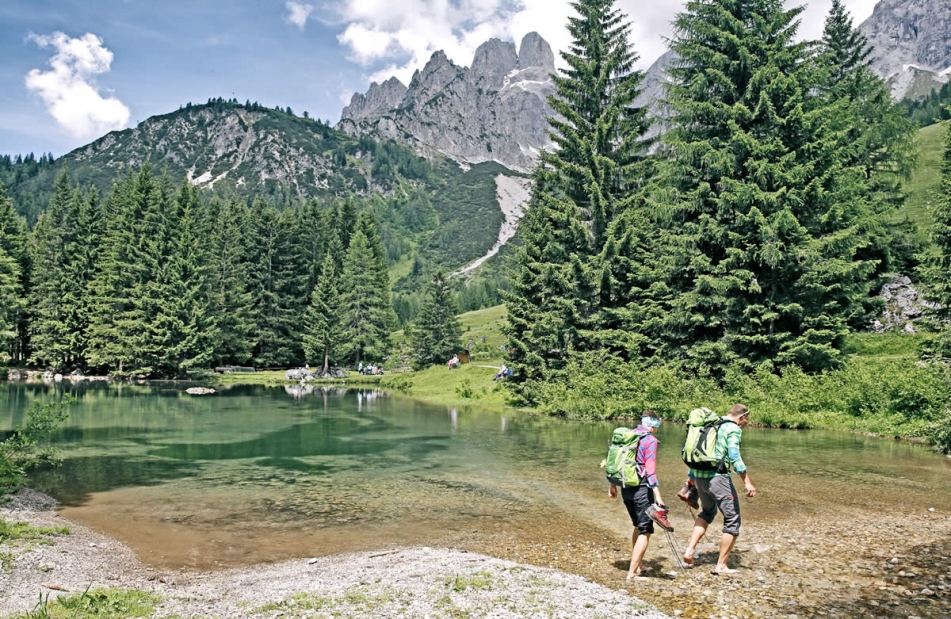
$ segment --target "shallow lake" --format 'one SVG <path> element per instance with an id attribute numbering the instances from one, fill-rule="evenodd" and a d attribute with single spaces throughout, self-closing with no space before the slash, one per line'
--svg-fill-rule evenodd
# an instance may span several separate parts
<path id="1" fill-rule="evenodd" d="M 580 423 L 470 407 L 455 409 L 430 405 L 369 390 L 231 387 L 209 396 L 189 396 L 179 384 L 49 386 L 7 382 L 0 385 L 0 436 L 22 421 L 32 398 L 51 399 L 64 389 L 78 398 L 55 442 L 65 460 L 60 468 L 35 475 L 32 485 L 62 501 L 64 516 L 127 542 L 149 564 L 168 567 L 212 568 L 409 544 L 471 547 L 473 539 L 495 535 L 519 542 L 542 540 L 574 528 L 601 532 L 622 541 L 632 529 L 622 505 L 606 498 L 606 484 L 599 466 L 615 423 Z M 951 510 L 951 494 L 944 490 L 951 475 L 951 461 L 921 446 L 841 432 L 746 429 L 742 452 L 761 495 L 743 503 L 744 522 L 779 521 L 814 512 L 817 503 L 848 509 L 900 490 L 903 508 Z M 660 476 L 667 503 L 682 510 L 675 495 L 686 473 L 678 454 L 685 429 L 674 423 L 661 427 Z M 677 511 L 677 523 L 690 522 Z"/>

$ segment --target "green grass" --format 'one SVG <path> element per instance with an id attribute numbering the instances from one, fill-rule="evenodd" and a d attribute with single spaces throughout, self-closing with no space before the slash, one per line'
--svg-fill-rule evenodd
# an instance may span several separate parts
<path id="1" fill-rule="evenodd" d="M 69 527 L 36 527 L 24 522 L 9 522 L 0 517 L 0 568 L 6 570 L 11 567 L 16 555 L 9 551 L 14 547 L 20 547 L 24 545 L 28 547 L 38 544 L 50 544 L 49 536 L 70 534 Z"/>
<path id="2" fill-rule="evenodd" d="M 156 605 L 161 601 L 161 597 L 152 593 L 136 590 L 127 590 L 111 588 L 88 590 L 80 594 L 60 597 L 52 601 L 41 596 L 36 607 L 29 613 L 16 615 L 11 619 L 120 619 L 148 617 L 154 613 Z"/>
<path id="3" fill-rule="evenodd" d="M 940 187 L 941 159 L 944 150 L 945 124 L 939 123 L 920 130 L 918 139 L 920 160 L 918 167 L 907 187 L 908 196 L 905 205 L 899 212 L 899 216 L 906 215 L 917 224 L 923 237 L 927 238 L 933 225 L 933 221 L 928 206 L 932 199 L 932 193 Z"/>
<path id="4" fill-rule="evenodd" d="M 251 373 L 217 374 L 205 374 L 202 379 L 214 386 L 249 385 L 280 386 L 300 383 L 295 380 L 287 380 L 285 371 L 262 371 Z M 352 370 L 345 379 L 318 379 L 307 382 L 311 385 L 328 385 L 344 386 L 375 385 L 379 384 L 381 377 L 377 376 L 364 376 Z"/>
<path id="5" fill-rule="evenodd" d="M 509 406 L 508 393 L 502 384 L 492 381 L 498 369 L 490 366 L 483 367 L 477 362 L 462 365 L 457 369 L 449 370 L 443 365 L 435 366 L 417 372 L 405 372 L 384 377 L 380 384 L 381 388 L 399 391 L 405 395 L 435 404 L 451 406 L 469 406 L 477 404 L 483 408 L 504 408 Z"/>
<path id="6" fill-rule="evenodd" d="M 489 361 L 500 361 L 503 357 L 506 339 L 501 330 L 507 314 L 504 304 L 493 307 L 466 313 L 459 316 L 459 320 L 463 331 L 462 339 L 464 348 L 469 346 L 473 352 L 474 362 Z"/>
<path id="7" fill-rule="evenodd" d="M 926 334 L 889 333 L 876 334 L 872 333 L 855 333 L 848 336 L 844 350 L 846 354 L 857 357 L 884 359 L 916 359 L 920 354 L 920 346 L 933 336 Z"/>

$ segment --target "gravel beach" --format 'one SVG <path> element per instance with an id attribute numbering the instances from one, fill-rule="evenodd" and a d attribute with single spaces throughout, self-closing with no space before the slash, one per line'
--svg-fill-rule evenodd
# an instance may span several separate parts
<path id="1" fill-rule="evenodd" d="M 789 523 L 781 514 L 747 523 L 731 562 L 740 572 L 731 576 L 714 576 L 709 572 L 716 560 L 716 546 L 709 539 L 702 542 L 696 568 L 678 569 L 663 536 L 654 535 L 645 562 L 653 570 L 645 581 L 625 582 L 630 553 L 629 538 L 567 518 L 552 517 L 536 538 L 504 532 L 457 537 L 452 549 L 411 546 L 280 562 L 219 571 L 152 567 L 142 564 L 126 545 L 56 515 L 54 501 L 43 494 L 25 490 L 0 511 L 0 517 L 45 526 L 70 526 L 71 534 L 52 538 L 53 544 L 19 549 L 11 570 L 0 573 L 0 617 L 33 608 L 40 594 L 62 595 L 47 584 L 80 593 L 88 585 L 153 591 L 164 596 L 156 617 L 476 617 L 681 617 L 688 619 L 852 617 L 942 619 L 951 618 L 951 512 L 927 509 L 886 513 L 873 497 L 857 496 L 851 506 L 817 504 L 809 516 Z M 682 505 L 671 513 L 681 549 L 692 520 Z"/>
<path id="2" fill-rule="evenodd" d="M 458 550 L 418 547 L 387 549 L 371 552 L 290 561 L 231 570 L 195 572 L 164 570 L 144 566 L 124 544 L 66 520 L 55 513 L 55 502 L 45 495 L 25 489 L 0 510 L 0 516 L 5 520 L 27 522 L 35 526 L 69 526 L 71 533 L 50 537 L 51 544 L 24 546 L 13 549 L 13 567 L 0 573 L 0 617 L 33 609 L 41 595 L 60 596 L 85 590 L 87 586 L 128 588 L 154 592 L 163 596 L 155 617 L 392 617 L 593 618 L 618 616 L 662 619 L 668 616 L 621 590 L 615 590 L 575 575 Z"/>

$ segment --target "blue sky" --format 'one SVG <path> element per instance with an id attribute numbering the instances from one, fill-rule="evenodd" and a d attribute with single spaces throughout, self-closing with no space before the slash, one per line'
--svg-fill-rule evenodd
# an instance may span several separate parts
<path id="1" fill-rule="evenodd" d="M 165 0 L 1 0 L 0 13 L 0 153 L 52 152 L 56 157 L 88 143 L 111 130 L 130 127 L 151 116 L 169 112 L 188 102 L 199 103 L 216 96 L 285 107 L 335 122 L 352 92 L 365 90 L 370 81 L 395 75 L 405 82 L 436 50 L 443 49 L 456 64 L 468 65 L 476 46 L 492 37 L 518 41 L 529 31 L 538 31 L 557 49 L 568 43 L 563 24 L 570 11 L 566 0 Z M 683 4 L 676 0 L 618 0 L 618 5 L 631 17 L 633 44 L 642 57 L 641 68 L 648 66 L 663 50 L 670 21 Z M 804 35 L 816 36 L 831 0 L 813 0 L 803 19 Z M 876 0 L 845 0 L 859 22 L 870 14 Z"/>

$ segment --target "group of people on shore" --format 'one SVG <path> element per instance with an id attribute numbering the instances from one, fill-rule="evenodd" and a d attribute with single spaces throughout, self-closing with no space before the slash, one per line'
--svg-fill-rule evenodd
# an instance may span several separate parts
<path id="1" fill-rule="evenodd" d="M 359 374 L 366 375 L 383 375 L 384 371 L 382 365 L 369 364 L 365 366 L 363 365 L 362 361 L 358 363 L 357 370 Z"/>
<path id="2" fill-rule="evenodd" d="M 749 422 L 750 412 L 746 405 L 736 404 L 716 424 L 715 470 L 703 470 L 688 466 L 688 478 L 677 497 L 699 511 L 681 561 L 686 566 L 694 566 L 697 546 L 719 511 L 723 517 L 724 523 L 719 544 L 719 556 L 712 573 L 716 575 L 737 572 L 728 566 L 728 560 L 739 535 L 741 522 L 739 495 L 733 483 L 732 473 L 736 473 L 744 483 L 746 497 L 753 498 L 758 494 L 740 453 L 742 430 Z M 632 580 L 645 578 L 641 574 L 650 570 L 642 564 L 654 527 L 655 519 L 671 530 L 665 516 L 667 509 L 662 498 L 656 471 L 659 440 L 654 436 L 661 424 L 659 416 L 654 411 L 645 411 L 635 432 L 641 435 L 637 446 L 636 464 L 640 472 L 638 485 L 623 485 L 620 493 L 635 528 L 632 537 L 632 556 L 627 578 Z M 612 483 L 609 488 L 609 496 L 614 499 L 618 496 L 617 486 Z"/>

